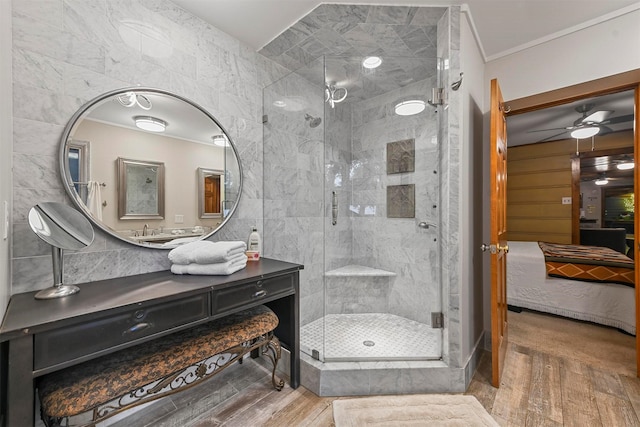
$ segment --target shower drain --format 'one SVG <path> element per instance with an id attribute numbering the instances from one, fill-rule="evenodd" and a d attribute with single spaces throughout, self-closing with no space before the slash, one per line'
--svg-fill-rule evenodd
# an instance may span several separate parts
<path id="1" fill-rule="evenodd" d="M 375 345 L 375 342 L 370 340 L 366 340 L 362 343 L 366 346 L 371 347 Z"/>

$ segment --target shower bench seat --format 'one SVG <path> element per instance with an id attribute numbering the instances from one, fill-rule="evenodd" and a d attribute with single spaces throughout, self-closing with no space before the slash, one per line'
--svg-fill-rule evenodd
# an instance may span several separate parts
<path id="1" fill-rule="evenodd" d="M 326 272 L 324 277 L 395 277 L 396 273 L 380 269 L 365 266 L 357 265 L 349 265 L 332 270 Z"/>
<path id="2" fill-rule="evenodd" d="M 46 375 L 39 379 L 38 386 L 43 420 L 48 427 L 66 425 L 71 420 L 71 425 L 93 425 L 128 409 L 193 386 L 217 374 L 236 361 L 242 362 L 243 356 L 250 352 L 262 350 L 273 363 L 271 379 L 272 385 L 280 392 L 285 382 L 276 378 L 275 374 L 281 351 L 279 340 L 273 333 L 278 324 L 278 317 L 266 306 L 261 305 L 222 318 L 99 358 Z"/>

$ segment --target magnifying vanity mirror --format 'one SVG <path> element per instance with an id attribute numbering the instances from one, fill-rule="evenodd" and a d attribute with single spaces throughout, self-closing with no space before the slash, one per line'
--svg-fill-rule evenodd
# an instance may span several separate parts
<path id="1" fill-rule="evenodd" d="M 66 127 L 61 140 L 60 160 L 63 183 L 74 204 L 98 227 L 112 236 L 138 246 L 170 250 L 179 241 L 204 239 L 212 235 L 230 219 L 238 204 L 242 188 L 242 170 L 237 150 L 228 133 L 214 117 L 202 107 L 183 97 L 163 90 L 150 88 L 125 88 L 104 94 L 92 100 L 75 113 Z"/>
<path id="2" fill-rule="evenodd" d="M 94 238 L 94 231 L 90 223 L 80 212 L 65 204 L 52 202 L 44 202 L 35 206 L 29 211 L 28 218 L 29 224 L 33 232 L 44 241 L 52 246 L 52 256 L 54 287 L 42 290 L 35 295 L 35 299 L 48 299 L 61 297 L 74 294 L 80 290 L 76 285 L 63 285 L 63 249 L 79 250 L 91 244 Z"/>

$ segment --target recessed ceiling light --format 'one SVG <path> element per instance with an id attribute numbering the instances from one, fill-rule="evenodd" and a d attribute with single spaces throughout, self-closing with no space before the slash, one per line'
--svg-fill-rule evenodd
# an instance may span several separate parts
<path id="1" fill-rule="evenodd" d="M 375 56 L 370 56 L 365 58 L 362 62 L 363 67 L 367 68 L 368 69 L 374 69 L 380 66 L 382 62 L 382 58 Z"/>
<path id="2" fill-rule="evenodd" d="M 135 116 L 134 119 L 136 126 L 141 129 L 152 132 L 164 132 L 166 128 L 167 123 L 163 120 L 149 116 Z"/>
<path id="3" fill-rule="evenodd" d="M 395 113 L 402 116 L 415 115 L 425 110 L 426 104 L 423 100 L 408 100 L 398 103 L 395 107 Z"/>
<path id="4" fill-rule="evenodd" d="M 287 105 L 286 102 L 285 102 L 281 100 L 277 100 L 273 102 L 273 105 L 279 108 L 283 108 Z"/>
<path id="5" fill-rule="evenodd" d="M 571 132 L 571 136 L 572 138 L 581 139 L 588 138 L 594 136 L 598 133 L 599 133 L 600 128 L 595 126 L 588 126 L 586 127 L 581 127 L 576 129 Z"/>

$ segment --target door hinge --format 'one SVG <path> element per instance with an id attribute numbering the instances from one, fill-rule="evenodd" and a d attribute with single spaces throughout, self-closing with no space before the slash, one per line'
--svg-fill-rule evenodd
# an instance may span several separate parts
<path id="1" fill-rule="evenodd" d="M 312 358 L 316 360 L 320 360 L 320 354 L 318 350 L 314 349 L 312 349 Z"/>
<path id="2" fill-rule="evenodd" d="M 268 115 L 266 114 L 265 113 L 262 117 L 262 123 L 264 124 L 268 123 Z"/>
<path id="3" fill-rule="evenodd" d="M 443 314 L 442 312 L 432 312 L 431 315 L 431 320 L 432 328 L 443 328 L 444 321 Z"/>

